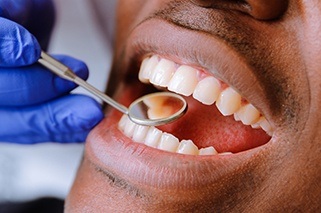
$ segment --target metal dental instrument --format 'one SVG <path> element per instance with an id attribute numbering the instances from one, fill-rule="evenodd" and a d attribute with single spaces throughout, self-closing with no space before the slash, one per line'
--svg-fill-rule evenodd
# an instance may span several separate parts
<path id="1" fill-rule="evenodd" d="M 125 114 L 135 123 L 142 125 L 152 126 L 156 126 L 166 124 L 174 121 L 184 115 L 187 110 L 187 104 L 184 98 L 174 93 L 166 92 L 161 92 L 149 94 L 139 98 L 132 103 L 128 108 L 117 102 L 88 83 L 76 75 L 72 70 L 43 51 L 42 50 L 41 56 L 38 62 L 47 68 L 54 73 L 63 78 L 73 82 L 87 90 L 107 103 L 116 109 Z"/>

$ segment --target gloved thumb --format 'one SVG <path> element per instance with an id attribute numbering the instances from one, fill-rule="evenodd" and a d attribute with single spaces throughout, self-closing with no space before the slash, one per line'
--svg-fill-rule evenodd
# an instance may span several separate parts
<path id="1" fill-rule="evenodd" d="M 16 67 L 29 65 L 34 63 L 40 58 L 41 48 L 36 38 L 23 27 L 16 23 L 7 19 L 0 17 L 0 67 Z"/>

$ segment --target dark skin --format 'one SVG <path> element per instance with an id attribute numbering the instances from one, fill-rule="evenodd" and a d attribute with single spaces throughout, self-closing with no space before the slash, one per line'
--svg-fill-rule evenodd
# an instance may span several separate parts
<path id="1" fill-rule="evenodd" d="M 231 86 L 263 113 L 274 128 L 274 132 L 270 140 L 264 145 L 227 156 L 215 156 L 205 157 L 182 155 L 160 151 L 131 141 L 117 130 L 117 123 L 121 115 L 113 110 L 108 110 L 106 118 L 92 132 L 87 141 L 85 155 L 73 187 L 66 203 L 66 211 L 123 212 L 295 212 L 316 212 L 321 210 L 321 130 L 320 118 L 321 98 L 321 41 L 321 2 L 317 1 L 286 0 L 232 1 L 182 0 L 178 1 L 162 0 L 144 1 L 124 0 L 119 2 L 114 65 L 108 92 L 126 105 L 143 93 L 147 93 L 147 88 L 136 82 L 137 74 L 142 58 L 149 54 L 158 54 L 178 63 L 199 67 Z M 211 121 L 201 122 L 200 118 L 199 123 L 192 129 L 200 134 L 210 129 Z"/>

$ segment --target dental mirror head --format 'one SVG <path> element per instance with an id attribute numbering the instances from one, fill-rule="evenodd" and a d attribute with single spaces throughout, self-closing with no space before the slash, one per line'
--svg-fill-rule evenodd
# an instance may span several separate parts
<path id="1" fill-rule="evenodd" d="M 142 125 L 152 126 L 156 126 L 166 124 L 174 121 L 184 115 L 187 110 L 187 104 L 184 98 L 177 94 L 168 92 L 162 92 L 150 94 L 142 97 L 138 99 L 131 104 L 129 108 L 127 108 L 114 100 L 110 97 L 103 93 L 99 90 L 76 75 L 70 68 L 58 61 L 46 53 L 42 51 L 41 54 L 41 58 L 37 61 L 41 64 L 57 75 L 65 79 L 73 82 L 82 87 L 96 96 L 100 98 L 108 104 L 121 112 L 125 114 L 135 123 Z"/>
<path id="2" fill-rule="evenodd" d="M 146 95 L 136 100 L 129 106 L 128 110 L 128 114 L 129 119 L 138 124 L 143 125 L 152 126 L 156 126 L 170 123 L 174 121 L 184 115 L 187 110 L 187 104 L 185 99 L 179 95 L 174 93 L 166 92 L 157 92 L 159 93 L 154 93 Z"/>

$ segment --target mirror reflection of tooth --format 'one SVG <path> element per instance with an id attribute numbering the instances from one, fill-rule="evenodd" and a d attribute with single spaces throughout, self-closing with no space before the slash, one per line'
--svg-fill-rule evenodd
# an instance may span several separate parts
<path id="1" fill-rule="evenodd" d="M 199 151 L 197 146 L 194 144 L 192 140 L 182 140 L 180 143 L 178 148 L 176 152 L 179 153 L 183 154 L 198 155 Z"/>
<path id="2" fill-rule="evenodd" d="M 161 107 L 156 107 L 148 109 L 147 114 L 149 119 L 150 119 L 154 120 L 168 117 L 172 115 L 173 113 L 173 108 L 169 106 L 165 106 Z"/>
<path id="3" fill-rule="evenodd" d="M 148 107 L 151 108 L 155 107 L 162 106 L 166 99 L 167 97 L 166 98 L 164 97 L 156 96 L 158 97 L 151 97 L 143 100 L 144 104 Z"/>
<path id="4" fill-rule="evenodd" d="M 199 151 L 199 155 L 215 155 L 219 153 L 215 150 L 215 148 L 211 146 L 210 146 L 211 147 L 201 148 Z"/>

